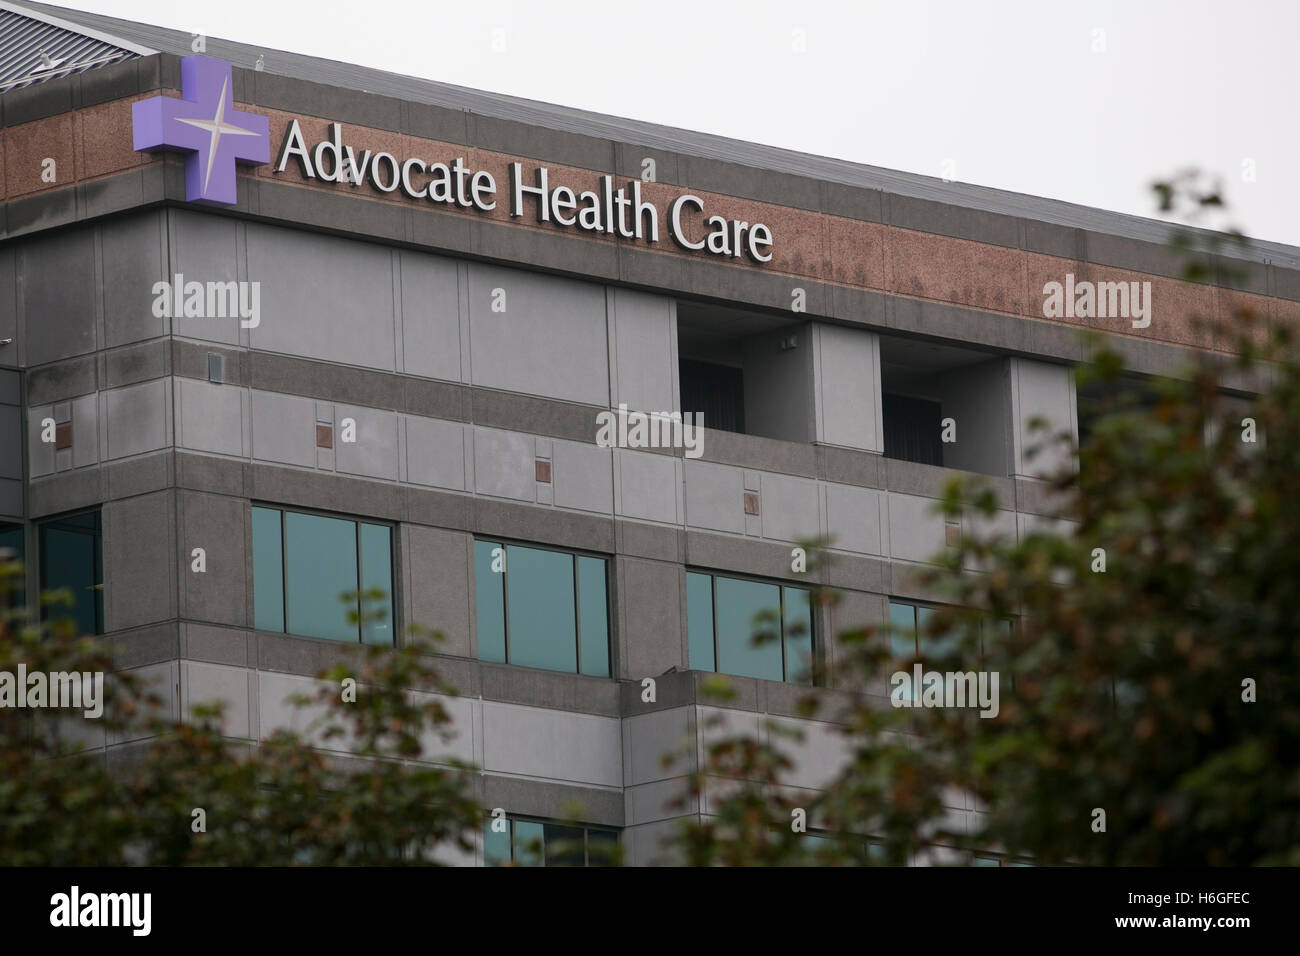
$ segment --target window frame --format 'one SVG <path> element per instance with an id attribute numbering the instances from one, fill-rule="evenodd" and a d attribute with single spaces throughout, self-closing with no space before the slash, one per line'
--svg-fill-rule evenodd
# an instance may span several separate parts
<path id="1" fill-rule="evenodd" d="M 502 624 L 504 661 L 485 661 L 481 656 L 479 641 L 479 623 L 477 617 L 478 587 L 477 560 L 472 558 L 470 563 L 474 573 L 472 600 L 475 606 L 474 634 L 476 659 L 487 663 L 567 674 L 601 680 L 616 679 L 617 668 L 615 654 L 617 646 L 615 627 L 612 563 L 612 555 L 585 549 L 533 542 L 509 537 L 475 533 L 472 537 L 472 544 L 488 544 L 505 549 L 516 547 L 561 554 L 572 558 L 571 563 L 574 597 L 574 619 L 575 667 L 573 671 L 542 668 L 512 662 L 510 653 L 509 563 L 507 558 L 501 578 Z M 578 566 L 579 556 L 603 561 L 605 585 L 604 598 L 608 675 L 589 674 L 582 672 L 582 637 L 580 576 Z"/>
<path id="2" fill-rule="evenodd" d="M 249 566 L 253 571 L 253 590 L 247 603 L 256 611 L 256 568 L 253 549 L 253 509 L 271 510 L 279 513 L 280 599 L 282 627 L 279 631 L 259 628 L 254 614 L 253 629 L 270 634 L 280 634 L 290 637 L 327 641 L 334 644 L 399 648 L 401 630 L 399 619 L 401 603 L 398 537 L 399 523 L 391 521 L 353 514 L 252 499 L 248 513 Z M 389 593 L 390 613 L 388 619 L 392 632 L 392 640 L 388 643 L 366 643 L 363 624 L 358 622 L 355 642 L 315 635 L 294 633 L 289 630 L 289 613 L 286 524 L 285 517 L 289 512 L 305 516 L 348 521 L 354 525 L 354 543 L 356 567 L 356 592 L 361 593 L 363 576 L 361 526 L 365 524 L 388 529 L 390 582 Z M 359 598 L 355 609 L 360 615 L 361 605 Z"/>
<path id="3" fill-rule="evenodd" d="M 516 822 L 541 825 L 544 829 L 547 825 L 572 829 L 580 829 L 583 834 L 583 862 L 581 866 L 563 866 L 557 868 L 598 868 L 614 865 L 610 863 L 602 863 L 592 864 L 591 859 L 591 833 L 595 831 L 614 835 L 614 844 L 621 846 L 622 828 L 582 822 L 571 822 L 525 814 L 507 814 L 505 818 L 508 826 L 505 836 L 510 852 L 509 858 L 494 864 L 488 863 L 485 843 L 483 847 L 483 867 L 500 867 L 516 864 L 515 852 L 516 844 L 514 829 Z M 545 843 L 543 842 L 541 857 L 541 863 L 534 865 L 538 868 L 546 868 L 545 855 Z M 489 832 L 494 820 L 490 819 L 484 824 L 484 831 Z M 543 828 L 543 841 L 545 832 Z"/>
<path id="4" fill-rule="evenodd" d="M 717 577 L 768 585 L 778 587 L 780 605 L 777 609 L 781 625 L 779 640 L 781 650 L 782 676 L 779 682 L 801 686 L 816 686 L 817 666 L 821 659 L 822 647 L 821 630 L 812 598 L 814 587 L 756 575 L 714 570 L 687 565 L 684 570 L 687 575 L 694 573 L 708 576 L 710 580 L 710 595 L 712 624 L 713 670 L 701 672 L 727 674 L 719 669 Z M 786 607 L 785 591 L 787 587 L 806 591 L 809 596 L 809 640 L 811 651 L 806 683 L 792 680 L 787 660 Z M 690 636 L 687 632 L 688 669 L 696 669 L 689 659 Z M 771 678 L 750 678 L 769 680 Z"/>

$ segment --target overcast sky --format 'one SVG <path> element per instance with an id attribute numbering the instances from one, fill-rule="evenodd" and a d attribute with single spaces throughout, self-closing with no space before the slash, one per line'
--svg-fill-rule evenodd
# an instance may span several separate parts
<path id="1" fill-rule="evenodd" d="M 61 0 L 65 6 L 442 81 L 871 164 L 1148 216 L 1156 215 L 1149 187 L 1153 179 L 1193 165 L 1221 176 L 1236 224 L 1260 238 L 1300 245 L 1300 135 L 1295 98 L 1300 86 L 1300 3 L 1295 0 L 1137 0 L 1106 2 L 863 0 L 772 2 L 573 0 L 443 2 L 439 0 Z"/>

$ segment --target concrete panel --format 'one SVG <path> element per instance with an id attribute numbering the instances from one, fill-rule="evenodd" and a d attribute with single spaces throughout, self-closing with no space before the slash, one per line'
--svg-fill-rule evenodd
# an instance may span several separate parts
<path id="1" fill-rule="evenodd" d="M 816 401 L 817 409 L 817 427 L 816 440 L 823 443 L 883 453 L 883 425 L 880 398 L 880 365 L 879 336 L 864 330 L 818 324 L 814 326 L 817 367 Z"/>
<path id="2" fill-rule="evenodd" d="M 398 417 L 396 413 L 353 406 L 337 405 L 335 409 L 335 467 L 337 472 L 396 481 L 398 476 Z M 355 422 L 355 442 L 346 442 L 344 423 L 349 418 Z"/>
<path id="3" fill-rule="evenodd" d="M 629 827 L 623 832 L 624 864 L 628 866 L 681 865 L 680 853 L 670 846 L 670 842 L 680 831 L 680 824 L 676 819 Z"/>
<path id="4" fill-rule="evenodd" d="M 245 444 L 244 403 L 245 390 L 235 386 L 215 384 L 178 377 L 176 381 L 178 432 L 178 442 L 181 447 L 205 452 L 234 456 L 243 456 Z"/>
<path id="5" fill-rule="evenodd" d="M 110 631 L 134 627 L 168 619 L 176 615 L 176 586 L 174 552 L 173 498 L 170 492 L 158 493 L 107 503 L 102 508 L 103 532 L 104 599 L 105 629 Z"/>
<path id="6" fill-rule="evenodd" d="M 620 605 L 619 656 L 621 676 L 634 679 L 662 674 L 673 667 L 685 669 L 687 664 L 683 650 L 681 615 L 682 579 L 680 565 L 620 557 L 617 561 L 618 591 Z"/>
<path id="7" fill-rule="evenodd" d="M 99 411 L 100 395 L 96 393 L 71 400 L 71 418 L 73 429 L 72 467 L 77 468 L 95 464 L 99 461 Z"/>
<path id="8" fill-rule="evenodd" d="M 618 719 L 485 701 L 483 705 L 484 770 L 619 788 L 622 780 L 621 739 Z"/>
<path id="9" fill-rule="evenodd" d="M 475 759 L 475 727 L 474 714 L 479 702 L 465 698 L 419 692 L 413 692 L 410 697 L 417 706 L 433 704 L 439 704 L 451 719 L 451 723 L 442 727 L 440 731 L 448 734 L 447 739 L 443 739 L 438 728 L 427 726 L 420 736 L 421 752 L 418 761 L 428 763 L 444 763 L 454 760 L 472 763 Z"/>
<path id="10" fill-rule="evenodd" d="M 665 455 L 619 449 L 614 449 L 614 460 L 616 483 L 616 510 L 619 515 L 630 518 L 678 525 L 684 521 L 681 509 L 682 485 L 682 460 Z"/>
<path id="11" fill-rule="evenodd" d="M 1073 461 L 1068 450 L 1049 438 L 1060 432 L 1067 432 L 1075 445 L 1078 441 L 1076 399 L 1072 371 L 1066 366 L 1014 357 L 1010 361 L 1013 420 L 1013 474 L 1017 477 L 1047 477 Z M 1029 422 L 1035 417 L 1046 419 L 1047 431 L 1030 429 Z M 1037 454 L 1032 453 L 1036 445 L 1043 449 Z"/>
<path id="12" fill-rule="evenodd" d="M 613 509 L 612 450 L 588 444 L 557 440 L 552 443 L 552 478 L 555 506 L 611 515 Z"/>
<path id="13" fill-rule="evenodd" d="M 743 470 L 696 460 L 685 460 L 685 491 L 686 523 L 692 527 L 742 534 L 745 530 L 745 517 L 743 509 Z"/>
<path id="14" fill-rule="evenodd" d="M 458 423 L 404 415 L 405 435 L 406 470 L 407 481 L 418 484 L 461 491 L 465 491 L 465 427 Z"/>
<path id="15" fill-rule="evenodd" d="M 19 360 L 18 338 L 19 334 L 18 285 L 16 278 L 17 257 L 15 244 L 0 250 L 0 339 L 15 339 L 9 346 L 0 346 L 0 359 L 7 364 L 17 364 Z M 0 372 L 0 382 L 7 377 L 6 373 Z"/>
<path id="16" fill-rule="evenodd" d="M 609 405 L 609 378 L 605 294 L 602 286 L 475 263 L 469 265 L 469 304 L 472 384 L 602 406 Z M 504 294 L 505 311 L 493 311 L 493 302 L 501 300 L 495 289 Z"/>
<path id="17" fill-rule="evenodd" d="M 872 555 L 881 554 L 880 491 L 835 483 L 825 483 L 826 513 L 826 526 L 830 534 L 834 536 L 832 547 Z"/>
<path id="18" fill-rule="evenodd" d="M 645 411 L 679 411 L 678 362 L 676 339 L 676 307 L 673 299 L 625 289 L 611 289 L 610 340 L 613 389 L 610 404 L 615 407 L 624 402 L 630 409 Z"/>
<path id="19" fill-rule="evenodd" d="M 462 381 L 462 350 L 459 299 L 458 266 L 455 260 L 403 250 L 398 254 L 401 288 L 402 352 L 403 369 L 406 373 L 451 381 Z"/>
<path id="20" fill-rule="evenodd" d="M 313 678 L 258 670 L 256 674 L 256 732 L 259 740 L 266 740 L 277 730 L 286 729 L 302 734 L 304 740 L 321 749 L 345 752 L 351 748 L 350 733 L 330 739 L 324 738 L 324 728 L 316 728 L 314 732 L 308 733 L 308 727 L 325 713 L 325 709 L 313 700 L 325 682 Z M 290 699 L 294 695 L 303 695 L 313 699 L 312 703 L 302 707 L 294 706 Z"/>
<path id="21" fill-rule="evenodd" d="M 888 493 L 889 553 L 890 557 L 919 562 L 928 562 L 945 547 L 945 522 L 942 515 L 936 513 L 937 500 L 891 492 Z"/>
<path id="22" fill-rule="evenodd" d="M 130 672 L 140 684 L 141 696 L 152 694 L 160 698 L 160 705 L 156 710 L 143 708 L 138 710 L 134 719 L 126 719 L 126 715 L 121 715 L 126 721 L 125 725 L 107 733 L 107 742 L 109 747 L 151 736 L 151 729 L 145 723 L 146 718 L 157 718 L 165 721 L 179 719 L 179 666 L 176 660 L 131 668 Z"/>
<path id="23" fill-rule="evenodd" d="M 1014 544 L 1018 531 L 1017 512 L 1004 510 L 996 510 L 990 519 L 972 512 L 962 516 L 962 536 L 975 535 L 985 539 L 1005 538 Z M 979 565 L 974 559 L 968 558 L 965 567 L 975 570 Z"/>
<path id="24" fill-rule="evenodd" d="M 107 439 L 106 459 L 111 460 L 161 449 L 170 443 L 169 409 L 171 396 L 167 378 L 119 389 L 109 390 L 106 394 Z"/>
<path id="25" fill-rule="evenodd" d="M 625 793 L 625 820 L 628 827 L 667 820 L 676 821 L 683 816 L 682 808 L 674 804 L 689 790 L 688 777 L 682 776 L 626 788 Z"/>
<path id="26" fill-rule="evenodd" d="M 742 344 L 746 433 L 795 442 L 811 442 L 815 436 L 814 403 L 814 342 L 810 323 L 745 338 Z M 787 347 L 792 336 L 795 344 L 793 348 Z"/>
<path id="27" fill-rule="evenodd" d="M 253 348 L 393 371 L 395 367 L 393 253 L 381 246 L 266 225 L 247 225 L 248 279 L 260 282 L 261 323 L 249 333 Z"/>
<path id="28" fill-rule="evenodd" d="M 214 495 L 180 492 L 180 559 L 177 564 L 180 577 L 181 615 L 191 619 L 244 627 L 251 623 L 251 602 L 247 591 L 248 563 L 245 535 L 248 507 L 245 500 Z M 192 570 L 192 553 L 195 548 L 204 548 L 206 570 L 200 573 Z"/>
<path id="29" fill-rule="evenodd" d="M 223 707 L 221 727 L 224 736 L 247 738 L 251 736 L 249 691 L 251 672 L 245 668 L 189 661 L 180 661 L 181 685 L 181 707 L 183 716 L 190 720 L 192 709 L 195 705 L 221 703 Z"/>
<path id="30" fill-rule="evenodd" d="M 852 749 L 851 740 L 833 725 L 819 721 L 771 718 L 774 723 L 784 728 L 800 730 L 803 736 L 799 742 L 769 732 L 769 740 L 778 751 L 783 753 L 790 759 L 792 766 L 782 777 L 783 783 L 800 788 L 823 789 L 840 773 L 851 758 Z"/>
<path id="31" fill-rule="evenodd" d="M 223 282 L 241 280 L 239 248 L 240 221 L 229 217 L 206 214 L 190 209 L 176 209 L 169 212 L 170 255 L 172 276 L 164 277 L 172 281 L 175 274 L 183 275 L 184 281 Z M 175 335 L 232 345 L 240 344 L 240 323 L 238 319 L 192 318 L 173 316 L 172 325 Z M 265 302 L 261 302 L 262 311 L 265 315 Z"/>
<path id="32" fill-rule="evenodd" d="M 399 530 L 403 559 L 401 563 L 403 591 L 407 598 L 406 623 L 441 631 L 446 639 L 439 649 L 443 653 L 465 657 L 474 657 L 471 635 L 470 610 L 474 600 L 470 578 L 472 535 L 430 528 L 412 524 L 402 524 Z"/>
<path id="33" fill-rule="evenodd" d="M 818 484 L 812 480 L 764 473 L 760 478 L 760 514 L 763 537 L 790 542 L 815 538 L 820 534 L 820 522 Z"/>
<path id="34" fill-rule="evenodd" d="M 18 480 L 23 479 L 23 447 L 21 409 L 15 405 L 0 405 L 0 478 Z"/>
<path id="35" fill-rule="evenodd" d="M 42 477 L 55 473 L 55 443 L 42 441 L 42 421 L 53 416 L 53 405 L 42 405 L 29 407 L 27 411 L 28 421 L 27 444 L 27 452 L 29 473 L 32 478 Z"/>
<path id="36" fill-rule="evenodd" d="M 474 490 L 480 494 L 532 502 L 536 502 L 535 439 L 531 436 L 493 429 L 475 427 L 473 431 Z"/>
<path id="37" fill-rule="evenodd" d="M 942 444 L 944 467 L 1006 477 L 1010 474 L 1012 453 L 1011 440 L 1012 427 L 1010 373 L 1009 359 L 998 358 L 963 368 L 945 371 L 935 378 L 935 390 L 942 403 L 942 416 L 956 421 L 956 442 Z"/>
<path id="38" fill-rule="evenodd" d="M 160 213 L 150 213 L 106 220 L 100 230 L 103 260 L 103 308 L 106 346 L 111 347 L 160 336 L 168 331 L 167 318 L 155 316 L 153 308 L 155 282 L 166 279 L 163 249 L 163 221 Z"/>
<path id="39" fill-rule="evenodd" d="M 252 436 L 252 458 L 261 460 L 312 467 L 316 464 L 315 428 L 316 422 L 316 403 L 309 399 L 256 391 L 250 391 L 250 421 Z"/>
<path id="40" fill-rule="evenodd" d="M 661 780 L 687 772 L 694 767 L 694 739 L 691 719 L 693 707 L 681 707 L 627 717 L 623 720 L 625 744 L 623 786 L 631 787 Z M 662 758 L 667 754 L 684 748 L 687 757 L 670 768 L 664 768 Z"/>
<path id="41" fill-rule="evenodd" d="M 25 241 L 19 253 L 18 270 L 21 282 L 22 330 L 19 341 L 24 343 L 26 364 L 33 366 L 89 352 L 96 347 L 97 303 L 96 246 L 93 228 L 83 227 Z"/>

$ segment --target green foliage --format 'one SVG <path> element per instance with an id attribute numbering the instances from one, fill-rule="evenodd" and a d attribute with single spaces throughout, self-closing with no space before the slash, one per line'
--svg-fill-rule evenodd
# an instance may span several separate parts
<path id="1" fill-rule="evenodd" d="M 1102 414 L 1077 456 L 1049 483 L 1054 513 L 1018 540 L 980 529 L 1000 503 L 979 477 L 954 482 L 941 505 L 946 516 L 970 530 L 919 577 L 946 606 L 931 619 L 929 636 L 956 635 L 947 657 L 925 656 L 925 670 L 999 672 L 1001 711 L 992 719 L 963 708 L 893 708 L 886 699 L 890 671 L 911 669 L 913 661 L 891 661 L 888 626 L 839 636 L 834 683 L 846 693 L 810 696 L 825 717 L 842 722 L 851 758 L 825 790 L 792 801 L 835 840 L 811 842 L 791 833 L 782 744 L 732 735 L 712 741 L 691 781 L 690 798 L 710 792 L 709 816 L 683 827 L 677 849 L 692 864 L 905 863 L 937 844 L 951 848 L 946 859 L 964 863 L 975 852 L 995 852 L 1048 864 L 1159 865 L 1300 864 L 1300 361 L 1286 323 L 1241 310 L 1227 326 L 1204 325 L 1220 351 L 1203 355 L 1177 379 L 1160 380 L 1143 402 L 1125 401 L 1120 354 L 1099 341 L 1077 378 L 1104 395 Z M 1159 189 L 1166 211 L 1186 201 L 1199 210 L 1222 205 L 1215 190 L 1199 192 L 1182 179 Z M 975 835 L 947 808 L 968 800 L 987 811 Z M 1192 263 L 1187 278 L 1205 280 L 1206 261 L 1223 265 L 1203 254 Z M 1224 394 L 1234 386 L 1259 393 L 1249 401 Z M 1094 810 L 1105 810 L 1106 831 L 1094 831 Z M 1245 441 L 1247 418 L 1253 419 L 1258 441 Z M 1044 448 L 1070 438 L 1042 434 Z M 995 624 L 1015 621 L 1005 638 Z M 868 837 L 884 850 L 869 853 Z"/>
<path id="2" fill-rule="evenodd" d="M 29 626 L 24 608 L 7 611 L 0 623 L 0 671 L 104 673 L 107 703 L 101 720 L 86 719 L 80 711 L 0 708 L 0 865 L 200 864 L 247 865 L 432 863 L 439 848 L 472 849 L 481 811 L 467 794 L 470 766 L 454 762 L 425 763 L 420 758 L 451 733 L 451 718 L 433 693 L 454 694 L 429 663 L 438 635 L 415 630 L 401 648 L 357 647 L 353 663 L 321 674 L 315 695 L 293 702 L 303 731 L 279 729 L 258 744 L 223 735 L 221 707 L 197 706 L 184 722 L 168 719 L 160 697 L 137 674 L 118 666 L 110 641 L 76 636 L 65 621 Z M 12 562 L 0 566 L 0 603 L 21 584 L 21 567 Z M 104 733 L 118 745 L 105 760 Z M 355 682 L 355 693 L 345 693 L 345 678 Z"/>

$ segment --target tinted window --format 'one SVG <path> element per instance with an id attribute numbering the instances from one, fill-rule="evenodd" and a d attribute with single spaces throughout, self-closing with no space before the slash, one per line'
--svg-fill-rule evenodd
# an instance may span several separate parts
<path id="1" fill-rule="evenodd" d="M 81 634 L 103 634 L 103 598 L 102 537 L 99 511 L 94 511 L 43 521 L 38 526 L 41 590 L 64 590 L 72 599 L 72 606 L 49 606 L 42 612 L 50 619 L 70 618 Z"/>
<path id="2" fill-rule="evenodd" d="M 690 571 L 686 574 L 688 646 L 690 668 L 772 680 L 811 683 L 815 644 L 810 589 Z M 755 645 L 754 638 L 760 633 L 768 637 Z"/>
<path id="3" fill-rule="evenodd" d="M 506 581 L 509 659 L 512 664 L 577 673 L 577 655 L 573 555 L 512 545 L 507 548 Z"/>
<path id="4" fill-rule="evenodd" d="M 388 526 L 335 517 L 254 506 L 252 512 L 254 573 L 254 616 L 255 628 L 317 638 L 384 644 L 395 644 L 392 596 L 392 536 Z M 363 618 L 359 623 L 355 618 L 362 612 L 359 597 L 366 597 Z"/>
<path id="5" fill-rule="evenodd" d="M 0 553 L 9 552 L 9 558 L 22 563 L 25 559 L 24 528 L 20 525 L 0 522 Z M 24 589 L 22 575 L 15 575 L 9 579 L 9 593 L 0 595 L 0 607 L 18 607 L 24 604 Z"/>
<path id="6" fill-rule="evenodd" d="M 481 540 L 475 542 L 475 579 L 478 651 L 480 659 L 531 667 L 606 677 L 611 674 L 607 568 L 606 559 L 563 551 Z"/>

